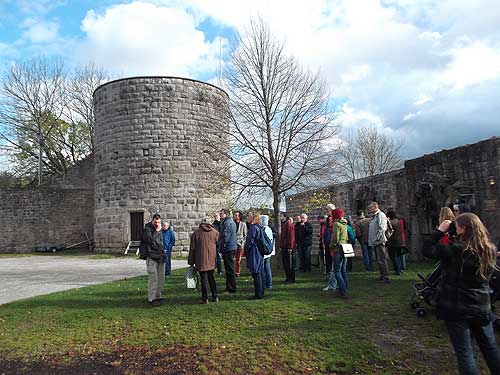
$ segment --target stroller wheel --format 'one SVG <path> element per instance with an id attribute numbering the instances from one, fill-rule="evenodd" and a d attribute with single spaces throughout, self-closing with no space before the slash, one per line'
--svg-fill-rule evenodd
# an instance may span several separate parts
<path id="1" fill-rule="evenodd" d="M 427 314 L 426 313 L 425 309 L 421 308 L 418 308 L 416 311 L 417 318 L 418 317 L 423 317 Z"/>
<path id="2" fill-rule="evenodd" d="M 411 308 L 415 310 L 416 309 L 419 307 L 420 303 L 417 301 L 412 301 L 410 304 Z"/>

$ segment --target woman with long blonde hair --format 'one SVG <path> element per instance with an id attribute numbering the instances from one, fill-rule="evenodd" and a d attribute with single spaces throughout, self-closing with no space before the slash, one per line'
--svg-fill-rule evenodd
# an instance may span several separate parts
<path id="1" fill-rule="evenodd" d="M 442 269 L 440 281 L 438 286 L 437 317 L 445 321 L 449 336 L 456 355 L 460 374 L 479 374 L 473 352 L 471 336 L 475 338 L 489 368 L 491 374 L 500 374 L 500 351 L 497 345 L 491 319 L 492 318 L 489 283 L 492 274 L 496 267 L 496 249 L 487 230 L 477 215 L 470 213 L 464 213 L 457 216 L 455 221 L 457 236 L 455 241 L 445 245 L 440 243 L 440 239 L 449 231 L 452 220 L 444 220 L 437 229 L 424 244 L 423 252 L 425 256 L 440 260 Z"/>
<path id="2" fill-rule="evenodd" d="M 438 221 L 440 225 L 443 221 L 448 220 L 454 222 L 456 218 L 452 210 L 448 207 L 442 207 L 440 211 L 440 212 Z"/>

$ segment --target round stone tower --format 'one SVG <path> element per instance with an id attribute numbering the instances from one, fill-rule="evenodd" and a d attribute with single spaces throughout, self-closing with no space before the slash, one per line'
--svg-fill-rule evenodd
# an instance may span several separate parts
<path id="1" fill-rule="evenodd" d="M 163 219 L 171 223 L 176 233 L 176 246 L 173 251 L 188 251 L 189 235 L 202 219 L 227 202 L 229 195 L 227 189 L 209 173 L 217 163 L 208 156 L 213 154 L 210 144 L 218 144 L 223 149 L 228 149 L 227 139 L 214 129 L 228 126 L 228 98 L 225 92 L 215 86 L 194 80 L 170 77 L 137 77 L 112 81 L 101 86 L 94 91 L 95 123 L 94 150 L 95 154 L 95 223 L 94 232 L 96 247 L 101 251 L 122 252 L 130 241 L 139 240 L 144 226 L 154 213 L 160 213 Z"/>

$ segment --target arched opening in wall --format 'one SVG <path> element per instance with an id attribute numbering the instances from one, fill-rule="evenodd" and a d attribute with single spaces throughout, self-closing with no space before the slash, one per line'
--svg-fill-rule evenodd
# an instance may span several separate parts
<path id="1" fill-rule="evenodd" d="M 145 212 L 142 211 L 138 212 L 130 212 L 130 241 L 140 241 L 141 239 L 144 228 L 144 213 Z"/>

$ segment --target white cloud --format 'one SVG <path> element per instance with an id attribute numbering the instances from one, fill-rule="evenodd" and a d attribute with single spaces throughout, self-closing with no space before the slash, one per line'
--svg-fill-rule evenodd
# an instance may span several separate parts
<path id="1" fill-rule="evenodd" d="M 421 95 L 414 103 L 415 106 L 422 106 L 427 103 L 431 102 L 433 99 L 430 97 L 426 95 Z"/>
<path id="2" fill-rule="evenodd" d="M 213 26 L 241 31 L 251 18 L 260 15 L 269 22 L 273 33 L 286 42 L 287 49 L 313 70 L 320 69 L 338 100 L 345 102 L 340 119 L 345 130 L 373 124 L 389 134 L 408 139 L 406 150 L 409 157 L 431 151 L 433 147 L 448 147 L 476 139 L 479 133 L 484 136 L 499 135 L 500 126 L 492 120 L 500 118 L 498 92 L 500 80 L 500 12 L 493 11 L 498 7 L 497 0 L 326 0 L 308 1 L 262 0 L 222 0 L 218 1 L 194 0 L 145 0 L 111 7 L 100 13 L 89 12 L 81 25 L 87 37 L 78 55 L 81 59 L 93 59 L 106 68 L 128 74 L 153 74 L 194 75 L 210 72 L 215 76 L 217 70 L 218 42 L 209 43 L 200 29 L 207 18 Z"/>
<path id="3" fill-rule="evenodd" d="M 108 8 L 101 14 L 92 10 L 87 13 L 82 23 L 82 29 L 86 34 L 86 38 L 78 52 L 79 59 L 86 60 L 93 60 L 99 65 L 112 71 L 116 71 L 129 75 L 149 74 L 154 75 L 169 75 L 192 76 L 196 73 L 206 70 L 215 70 L 217 65 L 218 47 L 218 41 L 206 42 L 204 33 L 197 29 L 198 24 L 194 16 L 183 9 L 157 5 L 138 1 L 128 4 L 117 5 Z"/>
<path id="4" fill-rule="evenodd" d="M 22 13 L 35 15 L 39 16 L 47 13 L 53 9 L 67 4 L 67 0 L 15 0 L 17 7 Z"/>
<path id="5" fill-rule="evenodd" d="M 421 111 L 419 111 L 415 113 L 410 113 L 406 114 L 403 118 L 403 121 L 408 121 L 415 118 L 416 117 L 421 114 Z"/>
<path id="6" fill-rule="evenodd" d="M 44 21 L 33 18 L 26 18 L 23 23 L 23 27 L 25 30 L 22 35 L 25 39 L 32 43 L 41 43 L 48 42 L 52 41 L 58 37 L 58 33 L 59 25 L 57 22 L 49 21 Z"/>
<path id="7" fill-rule="evenodd" d="M 442 82 L 450 85 L 457 89 L 463 89 L 468 86 L 480 84 L 486 81 L 490 81 L 500 78 L 500 46 L 496 49 L 488 46 L 480 41 L 476 41 L 466 46 L 451 50 L 451 54 L 454 58 L 444 73 L 441 78 Z"/>

